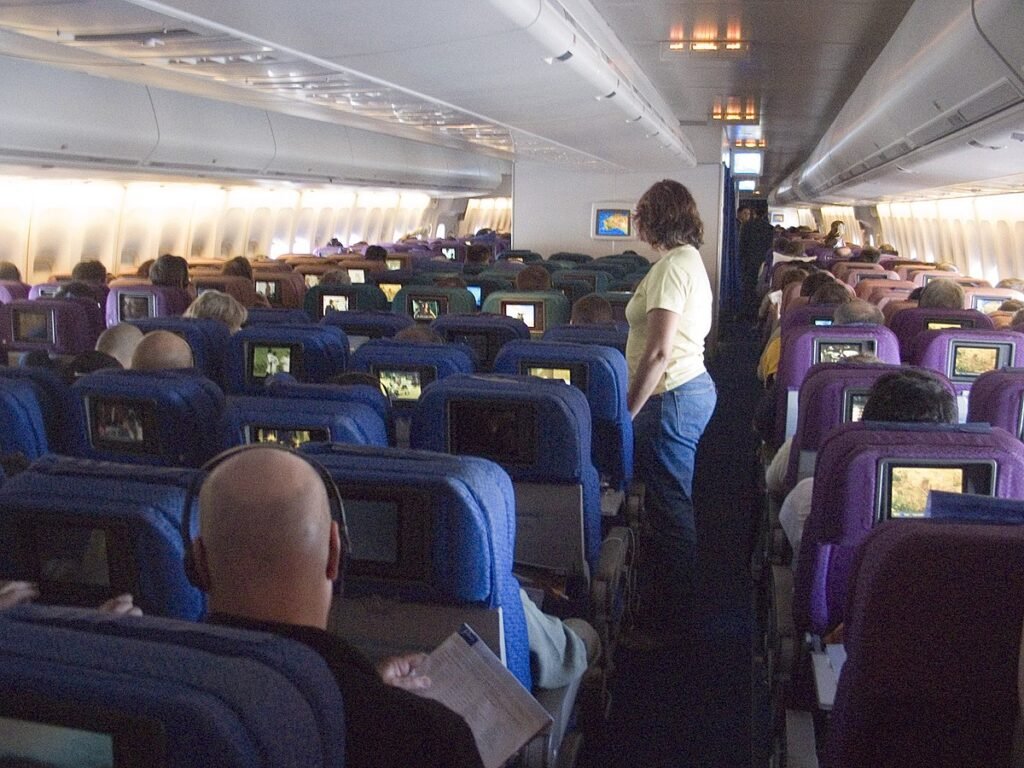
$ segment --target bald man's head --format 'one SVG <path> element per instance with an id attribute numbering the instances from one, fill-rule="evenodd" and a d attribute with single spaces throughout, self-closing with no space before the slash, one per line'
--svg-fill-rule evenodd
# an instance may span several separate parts
<path id="1" fill-rule="evenodd" d="M 131 359 L 130 368 L 134 370 L 153 371 L 159 370 L 191 368 L 194 364 L 192 350 L 188 343 L 181 337 L 171 332 L 162 330 L 156 330 L 144 335 L 136 347 Z"/>
<path id="2" fill-rule="evenodd" d="M 95 350 L 109 355 L 118 360 L 125 369 L 130 368 L 134 351 L 143 338 L 143 333 L 139 328 L 129 323 L 120 323 L 103 331 L 98 338 L 95 346 Z"/>
<path id="3" fill-rule="evenodd" d="M 279 449 L 264 446 L 246 449 L 219 464 L 204 481 L 199 497 L 200 537 L 196 544 L 197 565 L 209 595 L 211 611 L 276 622 L 325 627 L 332 594 L 332 583 L 338 572 L 340 553 L 338 528 L 331 518 L 327 492 L 317 472 L 301 457 Z"/>

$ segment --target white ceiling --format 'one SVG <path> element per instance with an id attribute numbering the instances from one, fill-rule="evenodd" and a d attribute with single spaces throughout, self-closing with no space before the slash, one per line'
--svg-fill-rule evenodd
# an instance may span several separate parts
<path id="1" fill-rule="evenodd" d="M 597 170 L 667 170 L 694 160 L 693 145 L 716 150 L 718 124 L 710 119 L 715 97 L 753 99 L 761 112 L 760 132 L 767 144 L 763 188 L 769 190 L 809 154 L 901 19 L 912 0 L 725 0 L 718 2 L 651 0 L 437 0 L 171 0 L 0 0 L 0 52 L 215 98 L 457 146 L 469 146 L 498 156 L 537 159 Z M 664 57 L 662 41 L 737 34 L 751 46 L 741 58 L 700 58 L 698 54 Z M 545 62 L 564 48 L 575 53 L 567 62 Z M 612 90 L 613 99 L 596 98 Z"/>

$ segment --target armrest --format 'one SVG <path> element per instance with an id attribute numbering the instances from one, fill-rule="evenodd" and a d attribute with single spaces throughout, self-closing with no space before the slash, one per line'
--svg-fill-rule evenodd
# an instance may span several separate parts
<path id="1" fill-rule="evenodd" d="M 593 614 L 593 623 L 600 636 L 604 647 L 609 655 L 614 645 L 613 629 L 620 621 L 623 607 L 628 604 L 630 593 L 630 585 L 628 577 L 629 563 L 634 545 L 634 533 L 628 528 L 620 526 L 612 529 L 602 543 L 597 565 L 591 581 L 591 602 Z"/>

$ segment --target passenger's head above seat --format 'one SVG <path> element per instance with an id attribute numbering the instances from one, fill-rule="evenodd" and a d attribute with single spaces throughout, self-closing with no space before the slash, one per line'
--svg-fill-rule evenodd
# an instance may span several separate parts
<path id="1" fill-rule="evenodd" d="M 325 286 L 351 285 L 351 278 L 347 269 L 332 269 L 323 273 L 320 278 L 318 285 Z"/>
<path id="2" fill-rule="evenodd" d="M 343 554 L 337 522 L 332 520 L 326 486 L 310 462 L 291 452 L 265 446 L 252 446 L 224 459 L 204 481 L 199 496 L 200 535 L 194 545 L 195 563 L 200 586 L 208 592 L 210 611 L 266 621 L 326 628 L 334 584 Z"/>
<path id="3" fill-rule="evenodd" d="M 387 257 L 387 251 L 384 247 L 377 245 L 372 245 L 367 247 L 364 256 L 365 260 L 376 261 L 384 261 Z"/>
<path id="4" fill-rule="evenodd" d="M 192 368 L 194 364 L 192 350 L 186 341 L 176 334 L 169 331 L 157 330 L 144 335 L 132 355 L 130 368 L 134 370 L 150 371 Z"/>
<path id="5" fill-rule="evenodd" d="M 88 260 L 80 262 L 74 266 L 71 273 L 71 277 L 73 281 L 82 281 L 96 283 L 105 283 L 107 280 L 107 272 L 105 266 L 100 262 L 96 260 Z"/>
<path id="6" fill-rule="evenodd" d="M 182 315 L 187 318 L 206 318 L 221 321 L 226 325 L 231 333 L 237 332 L 247 320 L 248 312 L 246 308 L 232 296 L 216 290 L 205 290 L 193 301 Z"/>
<path id="7" fill-rule="evenodd" d="M 613 323 L 614 319 L 611 305 L 604 297 L 591 293 L 580 298 L 573 304 L 570 325 L 587 325 Z"/>
<path id="8" fill-rule="evenodd" d="M 801 283 L 800 296 L 806 297 L 810 297 L 820 288 L 835 282 L 834 278 L 829 272 L 823 271 L 815 271 L 805 277 Z"/>
<path id="9" fill-rule="evenodd" d="M 131 367 L 132 357 L 136 348 L 143 338 L 143 332 L 137 327 L 129 323 L 120 323 L 103 331 L 98 338 L 95 346 L 95 350 L 109 355 L 119 361 L 124 369 Z"/>
<path id="10" fill-rule="evenodd" d="M 149 278 L 153 285 L 158 285 L 181 288 L 187 287 L 189 282 L 188 263 L 184 258 L 170 254 L 163 254 L 155 260 L 149 270 Z"/>
<path id="11" fill-rule="evenodd" d="M 487 246 L 480 244 L 475 244 L 468 247 L 466 253 L 465 262 L 471 264 L 488 264 L 491 260 L 491 251 Z"/>
<path id="12" fill-rule="evenodd" d="M 229 276 L 238 276 L 253 280 L 253 269 L 249 260 L 241 256 L 239 256 L 228 260 L 223 264 L 221 274 Z"/>
<path id="13" fill-rule="evenodd" d="M 417 343 L 444 343 L 443 337 L 438 333 L 427 325 L 423 324 L 416 324 L 402 329 L 395 334 L 393 338 L 398 341 Z"/>
<path id="14" fill-rule="evenodd" d="M 841 284 L 831 279 L 829 281 L 818 288 L 811 294 L 808 303 L 812 305 L 825 304 L 836 304 L 841 305 L 850 302 L 852 298 L 848 290 Z"/>
<path id="15" fill-rule="evenodd" d="M 905 369 L 881 376 L 871 388 L 863 413 L 863 421 L 942 423 L 951 424 L 957 423 L 957 406 L 954 396 L 938 377 L 928 371 Z"/>
<path id="16" fill-rule="evenodd" d="M 0 281 L 21 282 L 21 273 L 17 266 L 8 261 L 0 261 Z"/>
<path id="17" fill-rule="evenodd" d="M 520 291 L 529 291 L 550 290 L 552 285 L 550 274 L 547 270 L 538 265 L 530 265 L 518 272 L 516 276 L 516 289 Z"/>
<path id="18" fill-rule="evenodd" d="M 874 325 L 884 325 L 884 315 L 878 307 L 866 301 L 859 299 L 842 303 L 835 309 L 833 320 L 835 325 L 867 324 Z"/>
<path id="19" fill-rule="evenodd" d="M 964 298 L 963 288 L 957 283 L 948 279 L 941 278 L 930 281 L 921 292 L 919 300 L 919 307 L 926 308 L 936 308 L 958 310 L 963 308 Z"/>

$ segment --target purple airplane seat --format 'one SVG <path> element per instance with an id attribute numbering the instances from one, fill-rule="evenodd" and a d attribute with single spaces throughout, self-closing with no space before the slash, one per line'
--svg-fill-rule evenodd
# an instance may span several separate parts
<path id="1" fill-rule="evenodd" d="M 811 510 L 805 522 L 794 580 L 793 617 L 798 636 L 809 630 L 822 635 L 841 623 L 852 563 L 858 547 L 876 523 L 889 519 L 900 521 L 924 516 L 928 490 L 974 493 L 1005 498 L 1020 498 L 1024 492 L 1024 454 L 1018 441 L 1002 429 L 978 425 L 888 424 L 858 422 L 840 426 L 827 437 L 819 452 L 815 470 Z"/>

